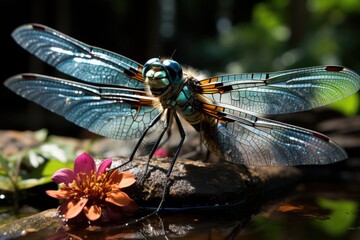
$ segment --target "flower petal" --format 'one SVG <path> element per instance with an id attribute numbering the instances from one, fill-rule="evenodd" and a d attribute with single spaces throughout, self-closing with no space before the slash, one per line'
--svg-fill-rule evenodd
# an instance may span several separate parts
<path id="1" fill-rule="evenodd" d="M 117 190 L 113 191 L 111 191 L 108 195 L 105 200 L 108 202 L 109 202 L 122 207 L 127 205 L 131 203 L 132 199 L 125 193 L 121 191 Z"/>
<path id="2" fill-rule="evenodd" d="M 82 211 L 88 200 L 88 198 L 82 198 L 78 201 L 73 199 L 69 199 L 64 202 L 64 203 L 60 205 L 59 210 L 58 208 L 60 216 L 62 216 L 67 219 L 70 219 L 75 217 Z"/>
<path id="3" fill-rule="evenodd" d="M 136 182 L 135 176 L 132 173 L 128 172 L 123 172 L 119 174 L 122 176 L 122 177 L 118 186 L 120 188 L 124 188 L 130 186 Z"/>
<path id="4" fill-rule="evenodd" d="M 46 191 L 47 195 L 49 195 L 51 197 L 59 199 L 64 199 L 70 197 L 71 191 L 62 189 L 58 190 L 48 190 Z"/>
<path id="5" fill-rule="evenodd" d="M 107 159 L 103 161 L 100 165 L 97 171 L 97 173 L 103 173 L 108 169 L 109 169 L 112 163 L 112 159 Z"/>
<path id="6" fill-rule="evenodd" d="M 84 212 L 86 216 L 90 221 L 94 221 L 98 219 L 99 217 L 100 219 L 101 213 L 101 207 L 100 207 L 96 205 L 93 205 L 89 207 L 85 206 L 84 208 Z"/>
<path id="7" fill-rule="evenodd" d="M 56 183 L 58 184 L 63 183 L 68 184 L 72 182 L 72 181 L 76 179 L 76 175 L 73 170 L 65 168 L 63 168 L 58 170 L 53 174 L 51 179 Z"/>
<path id="8" fill-rule="evenodd" d="M 96 165 L 94 160 L 93 157 L 88 154 L 88 153 L 85 152 L 83 153 L 77 157 L 74 163 L 74 170 L 75 174 L 77 174 L 81 172 L 83 172 L 90 176 L 90 175 L 93 170 L 94 174 L 96 170 Z"/>

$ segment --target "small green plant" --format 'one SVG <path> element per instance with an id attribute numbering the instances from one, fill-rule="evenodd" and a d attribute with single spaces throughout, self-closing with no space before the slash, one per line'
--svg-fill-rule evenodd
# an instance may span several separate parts
<path id="1" fill-rule="evenodd" d="M 0 190 L 11 193 L 13 194 L 14 204 L 13 208 L 15 213 L 17 213 L 19 209 L 19 195 L 20 191 L 51 182 L 51 177 L 54 172 L 60 168 L 69 167 L 73 165 L 73 161 L 67 159 L 74 159 L 76 147 L 68 141 L 61 141 L 53 137 L 48 137 L 46 130 L 39 130 L 39 131 L 33 133 L 37 142 L 34 146 L 28 147 L 8 156 L 1 153 L 0 156 Z"/>

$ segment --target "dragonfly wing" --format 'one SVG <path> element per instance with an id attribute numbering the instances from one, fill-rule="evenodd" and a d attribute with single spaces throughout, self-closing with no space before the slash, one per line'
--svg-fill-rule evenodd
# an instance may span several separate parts
<path id="1" fill-rule="evenodd" d="M 201 124 L 201 134 L 204 143 L 211 152 L 226 160 L 247 165 L 272 166 L 284 166 L 320 164 L 327 164 L 346 159 L 348 154 L 338 145 L 324 135 L 313 131 L 255 116 L 250 114 L 209 105 L 204 105 L 205 112 L 204 119 Z"/>
<path id="2" fill-rule="evenodd" d="M 360 87 L 360 76 L 353 71 L 347 68 L 336 66 L 328 66 L 326 67 L 313 67 L 284 71 L 269 73 L 249 73 L 220 76 L 199 81 L 198 89 L 208 98 L 212 100 L 215 104 L 220 103 L 234 106 L 251 112 L 265 114 L 278 114 L 303 111 L 322 106 L 337 101 L 358 91 Z"/>
<path id="3" fill-rule="evenodd" d="M 15 29 L 12 35 L 16 42 L 25 49 L 47 63 L 53 66 L 62 72 L 79 79 L 87 82 L 105 85 L 119 85 L 138 88 L 143 88 L 142 65 L 121 55 L 99 48 L 91 46 L 81 42 L 51 28 L 38 24 L 27 24 Z"/>
<path id="4" fill-rule="evenodd" d="M 118 87 L 98 87 L 93 85 L 57 78 L 35 74 L 21 74 L 8 79 L 5 83 L 6 86 L 16 93 L 29 100 L 33 101 L 49 110 L 58 114 L 64 117 L 68 120 L 82 127 L 100 135 L 117 139 L 129 139 L 138 138 L 154 117 L 160 113 L 159 109 L 155 107 L 156 103 L 156 99 L 145 96 L 145 92 L 141 92 L 126 88 L 122 89 Z"/>

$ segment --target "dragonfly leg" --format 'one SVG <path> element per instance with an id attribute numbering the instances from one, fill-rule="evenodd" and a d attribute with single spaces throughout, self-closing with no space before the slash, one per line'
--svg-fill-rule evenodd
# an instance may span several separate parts
<path id="1" fill-rule="evenodd" d="M 165 186 L 163 192 L 162 198 L 160 202 L 156 211 L 157 212 L 159 211 L 162 205 L 165 200 L 166 195 L 168 190 L 169 177 L 172 171 L 177 158 L 180 152 L 184 141 L 186 136 L 185 132 L 183 128 L 180 120 L 178 116 L 175 111 L 174 116 L 180 135 L 181 139 L 173 156 L 169 167 L 166 174 L 166 179 Z"/>
<path id="2" fill-rule="evenodd" d="M 166 174 L 166 180 L 162 196 L 162 198 L 156 210 L 153 211 L 146 215 L 127 223 L 122 226 L 128 226 L 132 224 L 137 223 L 146 219 L 147 219 L 152 216 L 157 214 L 160 210 L 165 200 L 166 195 L 168 190 L 169 178 L 177 158 L 179 154 L 183 144 L 186 135 L 179 118 L 176 113 L 176 112 L 172 113 L 168 113 L 167 118 L 170 120 L 171 117 L 174 116 L 176 122 L 181 138 L 176 150 L 172 158 L 172 160 Z M 165 130 L 171 125 L 169 121 L 165 124 L 170 125 L 168 126 L 165 125 L 164 130 L 161 135 L 162 135 L 167 131 Z M 158 141 L 156 142 L 161 142 L 161 136 Z M 156 146 L 153 148 L 156 149 Z"/>
<path id="3" fill-rule="evenodd" d="M 148 168 L 149 168 L 150 161 L 158 147 L 159 146 L 162 139 L 164 135 L 169 129 L 169 128 L 171 125 L 171 121 L 172 113 L 169 111 L 168 110 L 166 118 L 167 117 L 164 128 L 160 134 L 160 135 L 157 139 L 157 140 L 152 148 L 151 152 L 149 154 L 146 166 L 145 167 L 145 171 L 144 169 L 143 175 L 140 180 L 140 184 L 144 180 L 148 172 Z"/>
<path id="4" fill-rule="evenodd" d="M 161 148 L 165 143 L 166 145 L 166 143 L 171 137 L 172 133 L 171 128 L 167 128 L 169 129 L 166 131 L 167 134 L 165 139 L 159 144 L 158 148 Z M 170 125 L 172 125 L 171 123 Z"/>
<path id="5" fill-rule="evenodd" d="M 149 130 L 161 119 L 163 112 L 162 112 L 156 116 L 150 123 L 147 128 L 146 128 L 137 142 L 132 152 L 132 153 L 129 158 L 126 162 L 116 167 L 109 170 L 109 171 L 113 171 L 122 167 L 133 161 L 133 160 L 138 149 L 146 135 Z"/>
<path id="6" fill-rule="evenodd" d="M 172 159 L 171 164 L 168 170 L 166 177 L 168 178 L 170 175 L 172 171 L 174 165 L 179 154 L 186 136 L 185 132 L 183 128 L 180 120 L 177 114 L 175 112 L 174 114 L 175 120 L 178 127 L 178 128 L 180 135 L 181 138 L 177 148 Z"/>

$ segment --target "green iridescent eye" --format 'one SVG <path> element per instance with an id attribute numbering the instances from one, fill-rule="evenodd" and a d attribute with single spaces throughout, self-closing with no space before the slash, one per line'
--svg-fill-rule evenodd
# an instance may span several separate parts
<path id="1" fill-rule="evenodd" d="M 151 87 L 156 88 L 162 88 L 167 87 L 170 83 L 169 79 L 165 77 L 167 77 L 167 75 L 165 71 L 155 71 L 151 69 L 147 71 L 145 76 L 148 78 L 149 78 L 148 83 Z"/>
<path id="2" fill-rule="evenodd" d="M 151 87 L 158 88 L 163 88 L 169 85 L 169 79 L 167 78 L 164 78 L 160 79 L 154 79 L 149 82 L 149 84 Z"/>
<path id="3" fill-rule="evenodd" d="M 153 78 L 155 73 L 155 71 L 151 69 L 147 71 L 145 76 L 149 78 Z"/>
<path id="4" fill-rule="evenodd" d="M 166 77 L 166 72 L 164 71 L 157 71 L 156 73 L 155 71 L 154 78 L 159 78 L 157 79 L 164 78 Z"/>

